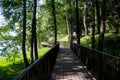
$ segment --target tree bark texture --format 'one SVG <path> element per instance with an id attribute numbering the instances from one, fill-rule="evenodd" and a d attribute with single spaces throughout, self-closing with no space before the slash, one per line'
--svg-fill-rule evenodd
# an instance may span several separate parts
<path id="1" fill-rule="evenodd" d="M 96 7 L 97 19 L 97 23 L 98 35 L 100 32 L 100 19 L 101 21 L 100 16 L 100 10 L 98 0 L 95 0 Z"/>
<path id="2" fill-rule="evenodd" d="M 85 35 L 88 35 L 88 32 L 86 22 L 86 3 L 84 3 L 84 12 L 83 23 L 84 25 Z"/>
<path id="3" fill-rule="evenodd" d="M 92 15 L 93 20 L 92 31 L 92 47 L 94 50 L 95 46 L 95 9 L 94 0 L 92 0 L 92 4 L 93 12 L 93 17 Z"/>
<path id="4" fill-rule="evenodd" d="M 103 43 L 104 39 L 105 27 L 105 19 L 106 7 L 106 0 L 103 0 L 102 8 L 101 13 L 101 19 L 100 30 L 99 39 L 98 46 L 98 50 L 103 51 Z"/>
<path id="5" fill-rule="evenodd" d="M 37 4 L 37 0 L 34 0 L 33 9 L 33 13 L 32 24 L 31 37 L 31 64 L 34 60 L 34 52 L 35 54 L 35 60 L 39 59 L 38 58 L 38 54 L 37 45 L 37 41 L 36 28 L 36 14 Z"/>
<path id="6" fill-rule="evenodd" d="M 57 27 L 56 20 L 56 16 L 55 12 L 56 14 L 55 6 L 55 2 L 56 1 L 52 0 L 52 7 L 53 11 L 52 11 L 54 22 L 54 31 L 55 37 L 54 44 L 58 43 L 57 42 Z"/>
<path id="7" fill-rule="evenodd" d="M 34 61 L 33 50 L 33 33 L 32 35 L 33 32 L 33 28 L 31 31 L 31 49 L 30 53 L 31 63 L 35 62 Z"/>
<path id="8" fill-rule="evenodd" d="M 24 61 L 24 62 L 26 69 L 29 65 L 26 54 L 26 0 L 23 0 L 23 7 L 24 5 L 23 10 L 24 8 L 23 13 L 23 35 L 22 46 L 22 50 Z"/>
<path id="9" fill-rule="evenodd" d="M 81 34 L 80 30 L 81 32 L 79 22 L 79 17 L 78 4 L 78 0 L 76 0 L 76 20 L 77 32 L 77 43 L 80 44 L 80 32 Z"/>
<path id="10" fill-rule="evenodd" d="M 102 3 L 101 16 L 101 20 L 100 31 L 98 43 L 98 50 L 103 51 L 103 44 L 104 40 L 105 26 L 105 19 L 106 15 L 105 17 L 106 11 L 106 0 L 103 0 Z M 99 70 L 99 76 L 98 80 L 103 80 L 103 54 L 99 54 L 99 63 L 100 61 Z"/>
<path id="11" fill-rule="evenodd" d="M 34 6 L 33 19 L 33 25 L 32 25 L 34 28 L 34 34 L 33 32 L 34 36 L 34 39 L 33 37 L 34 41 L 34 44 L 35 56 L 36 61 L 38 59 L 38 55 L 37 44 L 37 40 L 36 27 L 36 17 L 37 5 L 37 0 L 34 0 Z"/>

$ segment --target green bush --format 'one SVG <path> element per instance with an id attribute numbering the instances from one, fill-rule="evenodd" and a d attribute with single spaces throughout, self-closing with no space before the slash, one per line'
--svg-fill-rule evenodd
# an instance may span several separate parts
<path id="1" fill-rule="evenodd" d="M 0 80 L 11 80 L 22 71 L 24 70 L 24 64 L 22 56 L 22 53 L 19 53 L 19 55 L 15 56 L 15 53 L 14 55 L 12 54 L 8 56 L 2 57 L 0 57 Z M 38 50 L 39 54 L 39 57 L 43 56 L 50 48 L 46 47 L 44 48 L 43 46 L 42 48 Z M 29 59 L 30 61 L 30 54 L 29 53 L 31 52 L 27 52 L 28 61 Z"/>
<path id="2" fill-rule="evenodd" d="M 116 35 L 118 34 L 109 33 L 105 33 L 104 41 L 103 45 L 104 49 L 103 47 L 104 52 L 117 56 L 120 56 L 120 48 L 119 50 L 120 46 L 120 36 Z M 92 44 L 91 36 L 83 36 L 81 39 L 81 44 L 90 48 L 91 48 Z M 95 35 L 95 49 L 97 49 L 98 45 L 98 35 Z"/>

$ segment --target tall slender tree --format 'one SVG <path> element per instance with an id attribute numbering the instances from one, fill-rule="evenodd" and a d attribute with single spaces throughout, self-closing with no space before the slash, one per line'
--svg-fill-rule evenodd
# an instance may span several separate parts
<path id="1" fill-rule="evenodd" d="M 70 37 L 71 30 L 70 25 L 70 12 L 71 4 L 70 0 L 66 0 L 66 11 L 67 9 L 66 14 L 66 20 L 67 26 L 68 36 Z"/>
<path id="2" fill-rule="evenodd" d="M 79 15 L 78 4 L 78 0 L 76 0 L 76 21 L 77 29 L 76 27 L 77 31 L 77 43 L 80 44 L 80 37 L 81 31 L 80 33 L 81 29 L 80 31 L 79 19 Z"/>
<path id="3" fill-rule="evenodd" d="M 36 17 L 37 5 L 37 0 L 34 0 L 34 5 L 33 18 L 32 26 L 34 27 L 34 34 L 33 32 L 34 36 L 34 44 L 35 56 L 36 61 L 38 58 L 38 54 L 37 45 L 37 41 L 36 28 Z"/>
<path id="4" fill-rule="evenodd" d="M 104 39 L 105 27 L 105 20 L 106 8 L 106 0 L 103 0 L 102 4 L 101 15 L 101 19 L 100 30 L 99 39 L 98 46 L 98 50 L 103 51 L 103 43 Z"/>
<path id="5" fill-rule="evenodd" d="M 70 47 L 71 47 L 72 39 L 72 14 L 73 16 L 72 11 L 72 7 L 71 0 L 66 0 L 66 6 L 67 4 L 66 9 L 66 20 L 68 33 L 68 39 L 70 43 Z"/>
<path id="6" fill-rule="evenodd" d="M 94 50 L 95 46 L 95 7 L 94 0 L 92 0 L 92 4 L 93 14 L 92 13 L 93 17 L 92 15 L 93 20 L 92 31 L 92 47 Z"/>
<path id="7" fill-rule="evenodd" d="M 97 23 L 98 35 L 100 32 L 100 21 L 101 23 L 100 18 L 100 10 L 98 0 L 95 0 L 96 8 L 97 19 Z"/>
<path id="8" fill-rule="evenodd" d="M 55 12 L 56 14 L 55 6 L 55 2 L 56 1 L 52 0 L 52 7 L 53 11 L 52 11 L 54 22 L 54 29 L 55 33 L 54 31 L 55 37 L 54 45 L 55 44 L 57 43 L 57 27 L 56 20 L 56 16 Z"/>
<path id="9" fill-rule="evenodd" d="M 31 33 L 31 49 L 30 54 L 31 62 L 32 64 L 34 60 L 33 53 L 33 28 L 32 26 Z"/>
<path id="10" fill-rule="evenodd" d="M 106 0 L 103 0 L 102 2 L 101 15 L 101 21 L 100 30 L 99 37 L 98 46 L 98 50 L 103 51 L 103 43 L 104 39 L 105 27 L 105 21 L 106 17 L 105 19 L 106 15 L 105 17 L 106 11 Z M 103 80 L 103 56 L 102 53 L 99 57 L 99 61 L 101 65 L 99 65 L 99 76 L 98 80 Z"/>
<path id="11" fill-rule="evenodd" d="M 32 25 L 31 32 L 31 51 L 30 51 L 31 63 L 35 62 L 34 61 L 33 49 L 34 41 L 34 19 L 32 17 L 32 23 L 31 27 Z"/>
<path id="12" fill-rule="evenodd" d="M 34 54 L 32 53 L 35 53 L 35 60 L 39 59 L 38 58 L 38 53 L 37 46 L 37 42 L 36 29 L 36 16 L 37 4 L 37 0 L 34 0 L 33 7 L 33 13 L 32 24 L 31 37 L 31 64 L 34 60 Z"/>
<path id="13" fill-rule="evenodd" d="M 85 1 L 84 4 L 84 11 L 83 22 L 85 31 L 85 35 L 88 35 L 88 31 L 86 23 L 87 15 L 86 17 L 86 12 L 87 6 Z"/>
<path id="14" fill-rule="evenodd" d="M 26 52 L 26 0 L 23 0 L 23 37 L 22 46 L 22 50 L 24 61 L 25 67 L 28 67 L 29 64 L 27 59 Z"/>

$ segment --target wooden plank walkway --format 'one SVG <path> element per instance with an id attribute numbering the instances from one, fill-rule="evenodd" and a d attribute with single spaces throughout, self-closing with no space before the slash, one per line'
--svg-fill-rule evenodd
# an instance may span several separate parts
<path id="1" fill-rule="evenodd" d="M 92 80 L 91 76 L 89 75 L 88 74 L 85 69 L 82 64 L 76 56 L 71 49 L 67 48 L 61 48 L 56 61 L 52 74 L 50 80 Z"/>

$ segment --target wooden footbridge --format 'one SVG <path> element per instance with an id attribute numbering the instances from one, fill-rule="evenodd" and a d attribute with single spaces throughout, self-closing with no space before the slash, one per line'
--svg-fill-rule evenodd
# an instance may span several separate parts
<path id="1" fill-rule="evenodd" d="M 14 80 L 120 80 L 120 58 L 104 53 L 93 49 L 90 49 L 86 47 L 79 45 L 75 43 L 72 43 L 72 47 L 70 48 L 60 48 L 58 43 L 56 46 L 55 46 L 50 50 L 41 58 L 37 60 L 27 68 L 24 71 L 14 78 Z"/>

